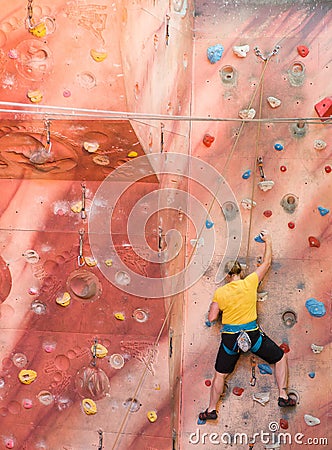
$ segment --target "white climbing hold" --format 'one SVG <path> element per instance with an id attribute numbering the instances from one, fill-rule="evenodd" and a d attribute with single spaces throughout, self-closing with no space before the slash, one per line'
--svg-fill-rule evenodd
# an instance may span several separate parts
<path id="1" fill-rule="evenodd" d="M 274 182 L 269 180 L 265 180 L 258 183 L 258 187 L 263 191 L 265 192 L 272 189 L 274 185 Z"/>
<path id="2" fill-rule="evenodd" d="M 267 300 L 268 296 L 268 292 L 267 291 L 263 291 L 261 292 L 257 292 L 257 301 L 263 301 Z"/>
<path id="3" fill-rule="evenodd" d="M 246 209 L 250 210 L 251 208 L 256 206 L 256 202 L 248 198 L 246 198 L 241 201 L 241 205 L 242 205 L 244 209 Z"/>
<path id="4" fill-rule="evenodd" d="M 311 344 L 311 348 L 313 352 L 314 353 L 318 354 L 322 352 L 324 348 L 325 347 L 314 344 Z"/>
<path id="5" fill-rule="evenodd" d="M 267 392 L 261 392 L 253 395 L 253 400 L 257 401 L 259 403 L 264 406 L 265 406 L 265 404 L 269 402 L 269 393 Z"/>
<path id="6" fill-rule="evenodd" d="M 268 99 L 267 100 L 269 104 L 272 108 L 276 108 L 280 106 L 281 104 L 281 100 L 275 97 L 271 96 L 270 96 L 266 98 Z"/>
<path id="7" fill-rule="evenodd" d="M 320 420 L 317 418 L 313 416 L 306 414 L 304 415 L 304 419 L 307 425 L 312 426 L 318 425 L 320 424 Z"/>
<path id="8" fill-rule="evenodd" d="M 244 45 L 240 46 L 233 46 L 233 51 L 237 56 L 242 58 L 246 57 L 250 49 L 249 45 Z"/>
<path id="9" fill-rule="evenodd" d="M 314 149 L 317 150 L 322 150 L 326 148 L 327 147 L 327 143 L 325 141 L 318 139 L 314 141 Z"/>
<path id="10" fill-rule="evenodd" d="M 191 246 L 195 247 L 196 245 L 196 248 L 203 247 L 204 245 L 204 239 L 205 238 L 201 237 L 198 239 L 191 239 L 190 242 Z"/>
<path id="11" fill-rule="evenodd" d="M 254 118 L 256 114 L 256 110 L 253 108 L 249 108 L 251 109 L 244 109 L 239 111 L 239 117 L 243 119 L 252 119 Z"/>

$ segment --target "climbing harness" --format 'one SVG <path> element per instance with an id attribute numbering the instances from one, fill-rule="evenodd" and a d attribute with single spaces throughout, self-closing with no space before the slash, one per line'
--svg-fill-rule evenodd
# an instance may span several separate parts
<path id="1" fill-rule="evenodd" d="M 250 360 L 251 364 L 251 377 L 250 384 L 251 386 L 255 386 L 256 384 L 255 367 L 256 369 L 256 360 L 254 356 L 252 356 Z"/>

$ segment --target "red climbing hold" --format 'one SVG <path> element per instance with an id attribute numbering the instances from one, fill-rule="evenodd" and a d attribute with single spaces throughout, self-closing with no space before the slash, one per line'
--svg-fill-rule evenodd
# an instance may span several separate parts
<path id="1" fill-rule="evenodd" d="M 214 142 L 215 138 L 212 136 L 208 134 L 205 134 L 203 139 L 203 143 L 206 147 L 210 147 L 213 142 Z"/>
<path id="2" fill-rule="evenodd" d="M 297 47 L 297 50 L 300 56 L 305 57 L 309 54 L 309 50 L 308 47 L 304 46 L 305 45 L 301 45 Z"/>
<path id="3" fill-rule="evenodd" d="M 279 347 L 283 350 L 284 353 L 288 353 L 290 350 L 290 349 L 287 343 L 283 342 Z"/>
<path id="4" fill-rule="evenodd" d="M 264 216 L 268 218 L 272 216 L 272 211 L 270 210 L 265 210 L 263 213 Z"/>
<path id="5" fill-rule="evenodd" d="M 326 167 L 324 168 L 326 173 L 331 173 L 331 169 L 332 171 L 331 166 L 327 165 L 328 166 L 324 166 Z"/>
<path id="6" fill-rule="evenodd" d="M 320 118 L 326 118 L 322 120 L 326 120 L 329 119 L 332 114 L 332 97 L 325 97 L 325 98 L 315 105 L 314 107 L 317 113 Z"/>
<path id="7" fill-rule="evenodd" d="M 320 241 L 315 237 L 311 236 L 310 235 L 308 239 L 310 247 L 314 247 L 319 248 L 320 246 Z"/>
<path id="8" fill-rule="evenodd" d="M 285 419 L 280 419 L 280 428 L 283 429 L 288 429 L 288 421 Z"/>
<path id="9" fill-rule="evenodd" d="M 288 226 L 290 229 L 294 229 L 295 227 L 295 223 L 294 222 L 290 222 L 289 221 Z"/>
<path id="10" fill-rule="evenodd" d="M 208 378 L 206 381 L 205 379 L 205 385 L 208 387 L 210 387 L 212 383 L 211 382 Z"/>
<path id="11" fill-rule="evenodd" d="M 285 166 L 280 166 L 280 171 L 282 172 L 286 172 L 287 171 L 287 167 Z"/>
<path id="12" fill-rule="evenodd" d="M 240 387 L 234 387 L 232 391 L 234 395 L 239 396 L 241 396 L 244 391 L 244 389 Z"/>

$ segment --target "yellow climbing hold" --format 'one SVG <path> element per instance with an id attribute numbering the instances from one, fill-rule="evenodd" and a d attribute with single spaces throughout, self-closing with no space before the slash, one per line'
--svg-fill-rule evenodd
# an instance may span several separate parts
<path id="1" fill-rule="evenodd" d="M 33 370 L 26 370 L 24 369 L 19 372 L 18 377 L 21 382 L 22 383 L 27 385 L 32 383 L 37 377 L 37 372 Z"/>
<path id="2" fill-rule="evenodd" d="M 43 94 L 38 90 L 34 90 L 32 91 L 28 91 L 27 96 L 33 104 L 34 103 L 39 103 L 43 98 Z"/>
<path id="3" fill-rule="evenodd" d="M 97 265 L 97 261 L 92 257 L 90 257 L 86 256 L 84 259 L 86 264 L 90 267 L 93 267 Z"/>
<path id="4" fill-rule="evenodd" d="M 149 421 L 153 423 L 154 422 L 157 420 L 157 413 L 154 411 L 150 411 L 147 413 L 147 417 Z"/>
<path id="5" fill-rule="evenodd" d="M 93 415 L 97 413 L 97 407 L 95 402 L 91 399 L 86 398 L 82 400 L 82 404 L 84 412 L 88 415 Z"/>
<path id="6" fill-rule="evenodd" d="M 120 313 L 115 313 L 114 316 L 117 320 L 124 321 L 125 319 L 124 315 L 123 314 L 119 312 Z"/>
<path id="7" fill-rule="evenodd" d="M 127 156 L 130 158 L 134 158 L 138 156 L 138 153 L 135 151 L 130 151 Z"/>
<path id="8" fill-rule="evenodd" d="M 97 62 L 101 62 L 105 60 L 107 57 L 107 52 L 103 51 L 99 51 L 94 49 L 91 49 L 90 52 L 91 57 Z"/>
<path id="9" fill-rule="evenodd" d="M 71 211 L 75 213 L 80 213 L 82 210 L 83 206 L 82 201 L 78 201 L 78 202 L 72 205 L 71 207 Z"/>
<path id="10" fill-rule="evenodd" d="M 70 295 L 68 292 L 64 292 L 64 294 L 57 297 L 55 302 L 61 306 L 65 307 L 69 305 L 70 303 L 71 296 Z"/>
<path id="11" fill-rule="evenodd" d="M 99 358 L 103 358 L 108 355 L 108 351 L 106 347 L 100 344 L 96 344 L 91 347 L 91 351 L 94 356 L 94 353 L 96 357 Z"/>
<path id="12" fill-rule="evenodd" d="M 105 260 L 105 265 L 109 267 L 112 266 L 113 262 L 113 260 L 112 259 L 109 259 Z"/>
<path id="13" fill-rule="evenodd" d="M 46 35 L 47 31 L 46 25 L 43 21 L 35 26 L 29 29 L 29 32 L 35 36 L 36 37 L 43 37 Z"/>

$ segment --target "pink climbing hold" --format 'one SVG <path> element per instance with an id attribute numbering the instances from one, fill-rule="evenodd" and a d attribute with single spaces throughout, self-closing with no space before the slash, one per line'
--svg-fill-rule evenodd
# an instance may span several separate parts
<path id="1" fill-rule="evenodd" d="M 203 139 L 203 143 L 206 147 L 210 147 L 213 142 L 214 142 L 215 138 L 212 136 L 208 134 L 205 134 Z"/>
<path id="2" fill-rule="evenodd" d="M 319 248 L 320 246 L 320 242 L 317 238 L 313 236 L 309 236 L 308 240 L 309 242 L 310 247 L 314 247 Z"/>

